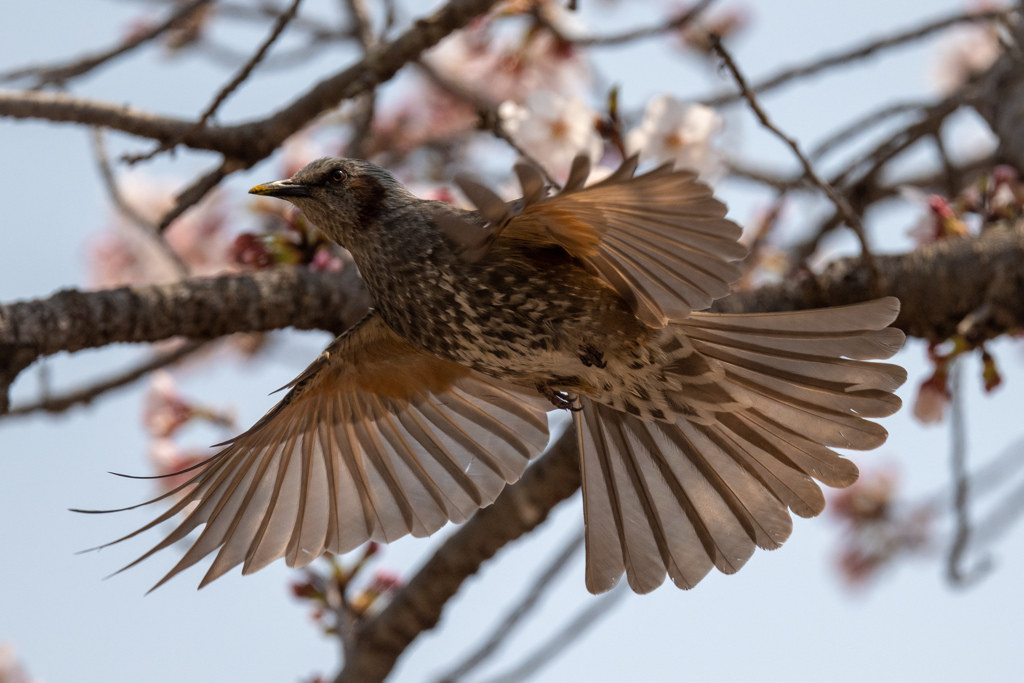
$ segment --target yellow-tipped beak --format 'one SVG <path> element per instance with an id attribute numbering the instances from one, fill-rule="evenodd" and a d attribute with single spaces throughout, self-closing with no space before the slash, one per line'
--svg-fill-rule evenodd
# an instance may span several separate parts
<path id="1" fill-rule="evenodd" d="M 282 198 L 295 197 L 309 197 L 309 191 L 307 187 L 290 179 L 261 184 L 253 187 L 249 191 L 250 194 Z"/>

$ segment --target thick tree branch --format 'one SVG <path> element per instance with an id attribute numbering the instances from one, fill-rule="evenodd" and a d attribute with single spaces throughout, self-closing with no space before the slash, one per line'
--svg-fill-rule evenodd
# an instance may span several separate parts
<path id="1" fill-rule="evenodd" d="M 967 334 L 970 343 L 977 343 L 1024 327 L 1024 223 L 1011 230 L 991 229 L 979 237 L 944 240 L 905 254 L 876 256 L 878 271 L 877 296 L 897 296 L 903 306 L 895 325 L 909 336 L 940 342 L 955 333 Z M 782 283 L 732 295 L 715 303 L 714 310 L 729 313 L 794 310 L 857 303 L 873 296 L 869 278 L 858 257 L 835 261 L 820 274 L 789 278 Z"/>
<path id="2" fill-rule="evenodd" d="M 67 290 L 41 300 L 0 305 L 0 361 L 15 351 L 27 350 L 36 356 L 100 347 L 114 343 L 154 342 L 176 336 L 206 339 L 237 332 L 264 331 L 285 327 L 341 331 L 361 316 L 369 301 L 355 268 L 348 266 L 340 273 L 315 273 L 303 268 L 282 268 L 262 272 L 89 292 Z M 946 240 L 905 254 L 877 256 L 879 295 L 896 295 L 904 304 L 897 325 L 911 336 L 938 341 L 954 334 L 965 317 L 987 305 L 987 315 L 972 317 L 970 332 L 974 341 L 982 341 L 1024 326 L 1024 223 L 1011 230 L 993 228 L 977 238 Z M 854 303 L 871 297 L 869 281 L 858 258 L 837 260 L 820 275 L 806 275 L 720 300 L 714 309 L 724 312 L 788 310 Z"/>
<path id="3" fill-rule="evenodd" d="M 445 542 L 378 616 L 366 623 L 357 634 L 355 656 L 347 660 L 335 683 L 368 683 L 382 680 L 388 675 L 400 655 L 419 634 L 434 627 L 438 623 L 444 606 L 467 578 L 477 572 L 481 565 L 506 545 L 528 533 L 541 524 L 556 505 L 574 494 L 581 484 L 574 433 L 568 429 L 538 461 L 528 468 L 520 481 L 504 490 L 493 505 L 480 510 Z"/>
<path id="4" fill-rule="evenodd" d="M 324 112 L 387 81 L 405 64 L 418 58 L 421 53 L 496 4 L 497 0 L 451 0 L 431 16 L 417 21 L 394 41 L 371 49 L 364 58 L 352 66 L 320 82 L 279 111 L 263 119 L 233 126 L 206 126 L 192 131 L 193 121 L 163 116 L 126 106 L 58 93 L 22 92 L 0 92 L 0 116 L 21 119 L 37 119 L 101 126 L 166 143 L 177 140 L 190 148 L 220 152 L 249 166 L 268 156 L 288 137 Z"/>
<path id="5" fill-rule="evenodd" d="M 38 356 L 126 342 L 151 342 L 179 336 L 197 339 L 208 339 L 243 331 L 263 331 L 290 326 L 300 329 L 321 329 L 340 333 L 365 314 L 369 300 L 355 267 L 350 264 L 339 273 L 314 273 L 305 268 L 283 268 L 254 273 L 88 292 L 66 289 L 46 299 L 0 306 L 0 360 L 13 350 L 27 350 Z"/>

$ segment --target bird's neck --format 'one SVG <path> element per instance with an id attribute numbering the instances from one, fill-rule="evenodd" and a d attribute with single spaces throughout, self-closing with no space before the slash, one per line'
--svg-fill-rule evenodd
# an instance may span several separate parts
<path id="1" fill-rule="evenodd" d="M 455 257 L 442 234 L 424 220 L 423 212 L 408 215 L 398 214 L 381 217 L 372 231 L 365 231 L 351 249 L 356 264 L 372 298 L 374 307 L 389 325 L 408 338 L 415 339 L 430 306 L 439 301 L 443 291 L 451 291 L 453 279 L 457 273 L 453 263 Z"/>

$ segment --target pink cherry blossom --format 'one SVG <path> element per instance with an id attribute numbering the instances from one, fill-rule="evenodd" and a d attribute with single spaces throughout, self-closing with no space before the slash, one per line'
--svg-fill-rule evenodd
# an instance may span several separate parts
<path id="1" fill-rule="evenodd" d="M 195 407 L 178 392 L 176 383 L 173 377 L 169 372 L 161 370 L 153 373 L 150 382 L 150 388 L 146 395 L 144 404 L 143 421 L 148 432 L 152 435 L 160 438 L 167 437 L 192 418 Z"/>
<path id="2" fill-rule="evenodd" d="M 944 416 L 944 410 L 950 399 L 950 393 L 948 388 L 946 375 L 937 371 L 934 375 L 923 382 L 919 387 L 913 406 L 913 416 L 924 424 L 933 424 L 941 422 Z"/>
<path id="3" fill-rule="evenodd" d="M 28 674 L 19 660 L 14 648 L 8 643 L 4 642 L 0 642 L 0 683 L 33 683 L 33 680 Z"/>
<path id="4" fill-rule="evenodd" d="M 122 199 L 147 225 L 140 225 L 120 212 L 115 213 L 106 231 L 94 238 L 89 248 L 90 282 L 97 287 L 104 288 L 151 282 L 169 282 L 179 279 L 181 275 L 173 259 L 152 231 L 153 227 L 174 204 L 177 189 L 173 184 L 134 173 L 121 182 Z M 186 264 L 193 275 L 212 275 L 234 270 L 230 255 L 231 240 L 226 233 L 226 213 L 218 195 L 215 191 L 211 196 L 179 217 L 165 231 L 163 237 L 170 248 Z"/>
<path id="5" fill-rule="evenodd" d="M 959 89 L 974 76 L 985 71 L 992 66 L 1002 51 L 998 28 L 994 23 L 986 22 L 974 25 L 962 26 L 953 31 L 949 35 L 940 45 L 939 52 L 932 67 L 931 80 L 934 88 L 942 95 L 948 95 Z M 992 4 L 979 3 L 979 9 Z"/>

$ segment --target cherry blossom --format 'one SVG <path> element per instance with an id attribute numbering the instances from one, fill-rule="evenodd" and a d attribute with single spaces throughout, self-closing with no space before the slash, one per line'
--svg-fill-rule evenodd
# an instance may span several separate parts
<path id="1" fill-rule="evenodd" d="M 913 416 L 924 424 L 934 424 L 943 421 L 945 407 L 950 399 L 950 392 L 948 386 L 948 378 L 946 369 L 937 369 L 935 373 L 920 385 L 913 405 Z"/>
<path id="2" fill-rule="evenodd" d="M 997 26 L 992 23 L 980 24 L 960 27 L 941 44 L 939 53 L 932 68 L 931 80 L 935 89 L 943 95 L 948 95 L 958 90 L 974 76 L 985 71 L 992 66 L 1001 53 L 1002 49 Z"/>
<path id="3" fill-rule="evenodd" d="M 579 96 L 566 97 L 549 91 L 537 91 L 528 98 L 525 106 L 509 101 L 504 102 L 498 110 L 506 131 L 525 151 L 557 176 L 566 175 L 576 154 L 584 153 L 596 162 L 603 154 L 603 142 L 595 125 L 597 115 Z"/>
<path id="4" fill-rule="evenodd" d="M 151 231 L 151 226 L 139 225 L 118 211 L 105 232 L 94 238 L 89 248 L 90 281 L 95 287 L 104 288 L 144 283 L 175 281 L 181 276 L 173 260 Z M 230 239 L 226 233 L 226 213 L 218 195 L 215 191 L 211 196 L 185 213 L 171 224 L 163 234 L 166 242 L 188 267 L 192 275 L 214 275 L 234 270 L 230 257 Z M 123 181 L 120 188 L 123 201 L 142 219 L 155 225 L 174 204 L 176 191 L 173 184 L 134 173 Z"/>
<path id="5" fill-rule="evenodd" d="M 862 586 L 900 558 L 926 553 L 930 543 L 934 510 L 926 505 L 911 506 L 901 505 L 897 499 L 898 487 L 898 474 L 890 468 L 877 471 L 863 473 L 859 481 L 853 485 L 832 495 L 828 506 L 832 516 L 843 525 L 843 539 L 836 558 L 838 569 L 850 587 Z"/>
<path id="6" fill-rule="evenodd" d="M 0 683 L 32 683 L 33 679 L 27 673 L 18 658 L 13 646 L 4 642 L 0 642 Z"/>
<path id="7" fill-rule="evenodd" d="M 928 195 L 913 188 L 905 188 L 901 190 L 902 196 L 908 200 L 925 204 L 928 210 L 921 218 L 907 233 L 918 245 L 929 244 L 945 238 L 967 235 L 969 232 L 966 225 L 954 208 L 945 198 L 938 195 Z"/>
<path id="8" fill-rule="evenodd" d="M 548 31 L 529 31 L 517 40 L 503 39 L 494 29 L 493 22 L 480 20 L 467 29 L 454 34 L 431 51 L 428 60 L 445 78 L 461 83 L 484 98 L 497 102 L 508 100 L 523 103 L 533 91 L 544 90 L 566 93 L 579 92 L 591 83 L 591 70 L 581 53 L 573 44 L 561 40 Z M 568 13 L 548 8 L 558 16 L 551 19 L 570 35 L 586 32 Z"/>
<path id="9" fill-rule="evenodd" d="M 672 162 L 676 167 L 687 168 L 695 171 L 705 178 L 716 176 L 722 169 L 722 160 L 720 154 L 711 144 L 712 140 L 724 127 L 723 119 L 711 108 L 698 104 L 685 104 L 670 95 L 662 95 L 651 101 L 646 110 L 641 124 L 628 133 L 625 140 L 627 151 L 631 154 L 639 152 L 642 161 L 653 160 L 659 163 Z"/>
<path id="10" fill-rule="evenodd" d="M 150 380 L 150 386 L 144 401 L 143 421 L 149 434 L 159 438 L 169 437 L 172 433 L 191 419 L 195 408 L 179 392 L 173 376 L 167 371 L 160 370 L 153 373 Z"/>

